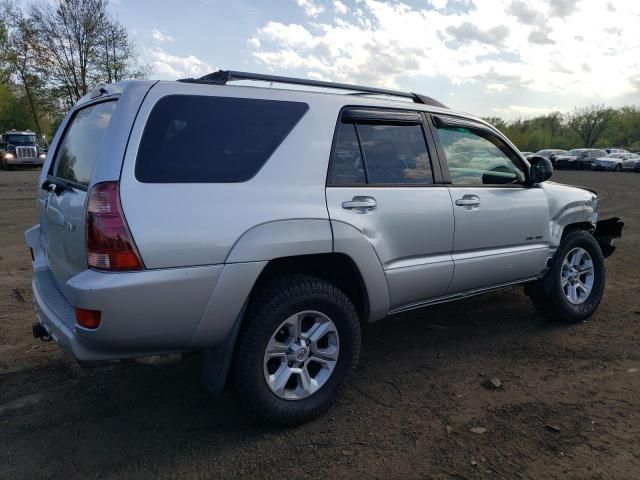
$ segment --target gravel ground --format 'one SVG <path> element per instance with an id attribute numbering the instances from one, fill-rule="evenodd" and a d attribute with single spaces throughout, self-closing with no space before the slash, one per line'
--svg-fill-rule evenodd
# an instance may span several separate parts
<path id="1" fill-rule="evenodd" d="M 626 222 L 623 238 L 607 264 L 607 285 L 603 302 L 593 319 L 576 325 L 553 325 L 538 315 L 521 289 L 509 289 L 392 318 L 364 328 L 362 360 L 334 408 L 318 420 L 294 429 L 269 429 L 249 423 L 230 392 L 214 398 L 199 384 L 197 357 L 164 368 L 132 364 L 85 370 L 53 344 L 33 340 L 31 333 L 30 257 L 23 243 L 23 231 L 35 222 L 36 171 L 1 172 L 0 180 L 0 478 L 340 478 L 640 478 L 640 296 L 639 213 L 640 175 L 628 173 L 557 172 L 553 180 L 595 188 L 600 194 L 601 218 L 618 215 Z M 486 389 L 481 383 L 496 376 L 503 385 L 497 390 Z"/>

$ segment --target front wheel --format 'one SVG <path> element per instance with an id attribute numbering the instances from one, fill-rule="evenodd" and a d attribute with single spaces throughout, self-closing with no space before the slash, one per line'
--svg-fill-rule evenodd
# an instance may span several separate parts
<path id="1" fill-rule="evenodd" d="M 616 165 L 615 170 L 616 172 L 620 172 L 622 171 L 622 167 L 619 163 L 618 165 Z"/>
<path id="2" fill-rule="evenodd" d="M 351 368 L 357 361 L 360 349 L 360 327 L 356 310 L 347 296 L 334 285 L 322 279 L 306 275 L 289 275 L 269 283 L 252 301 L 240 335 L 238 348 L 235 355 L 235 387 L 239 399 L 250 415 L 273 424 L 296 425 L 312 419 L 328 408 L 335 399 Z"/>
<path id="3" fill-rule="evenodd" d="M 575 322 L 583 320 L 591 316 L 597 308 L 601 300 L 605 283 L 605 267 L 603 254 L 598 243 L 590 232 L 579 230 L 565 235 L 559 247 L 551 270 L 544 279 L 538 281 L 526 290 L 537 309 L 550 318 L 570 322 Z"/>

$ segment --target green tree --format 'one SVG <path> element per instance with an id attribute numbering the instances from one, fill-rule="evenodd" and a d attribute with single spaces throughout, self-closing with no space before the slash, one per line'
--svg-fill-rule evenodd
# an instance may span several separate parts
<path id="1" fill-rule="evenodd" d="M 602 105 L 593 105 L 583 108 L 577 108 L 569 115 L 567 123 L 570 129 L 577 133 L 582 141 L 584 147 L 590 148 L 594 146 L 610 123 L 615 116 L 615 111 Z"/>

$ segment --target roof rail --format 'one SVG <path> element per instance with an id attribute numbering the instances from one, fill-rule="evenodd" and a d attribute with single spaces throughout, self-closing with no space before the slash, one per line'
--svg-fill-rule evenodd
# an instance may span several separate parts
<path id="1" fill-rule="evenodd" d="M 355 91 L 359 94 L 368 94 L 394 96 L 412 99 L 414 103 L 418 103 L 443 108 L 449 108 L 432 98 L 424 95 L 407 92 L 348 84 L 281 76 L 246 72 L 218 70 L 218 71 L 211 73 L 196 79 L 192 78 L 188 78 L 177 80 L 182 82 L 220 85 L 224 85 L 231 81 L 246 80 L 252 80 L 287 84 L 308 86 Z"/>

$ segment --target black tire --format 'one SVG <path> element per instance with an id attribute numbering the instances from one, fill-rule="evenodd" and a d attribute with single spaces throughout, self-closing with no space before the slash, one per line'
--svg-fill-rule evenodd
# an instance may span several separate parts
<path id="1" fill-rule="evenodd" d="M 254 419 L 273 424 L 290 426 L 307 422 L 328 409 L 336 398 L 351 369 L 358 362 L 361 340 L 360 326 L 357 313 L 352 303 L 346 295 L 334 285 L 322 279 L 307 275 L 296 274 L 283 276 L 272 281 L 263 287 L 251 301 L 240 334 L 234 358 L 234 376 L 236 393 L 240 402 Z M 326 381 L 316 392 L 305 398 L 290 400 L 279 397 L 268 386 L 264 371 L 264 356 L 269 341 L 281 324 L 292 315 L 305 310 L 318 311 L 330 318 L 337 329 L 339 340 L 338 358 L 333 371 Z"/>
<path id="2" fill-rule="evenodd" d="M 549 319 L 571 323 L 587 319 L 595 312 L 601 300 L 605 284 L 605 267 L 604 258 L 600 246 L 590 232 L 582 230 L 578 230 L 567 233 L 564 237 L 556 253 L 553 265 L 549 273 L 542 279 L 529 286 L 527 292 L 536 308 Z M 588 296 L 582 303 L 576 304 L 570 302 L 566 297 L 562 287 L 561 278 L 562 265 L 565 258 L 574 248 L 582 248 L 588 253 L 592 260 L 594 276 L 591 291 Z"/>
<path id="3" fill-rule="evenodd" d="M 615 170 L 616 172 L 620 172 L 622 171 L 622 167 L 619 163 L 618 165 L 616 165 Z"/>

